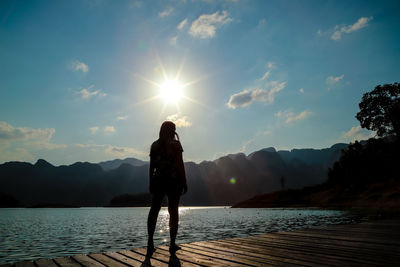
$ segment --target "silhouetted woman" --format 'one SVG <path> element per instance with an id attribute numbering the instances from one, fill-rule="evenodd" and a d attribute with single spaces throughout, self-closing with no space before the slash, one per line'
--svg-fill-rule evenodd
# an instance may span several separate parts
<path id="1" fill-rule="evenodd" d="M 169 224 L 170 236 L 170 246 L 169 251 L 173 254 L 181 248 L 175 244 L 178 227 L 179 216 L 178 211 L 180 196 L 187 192 L 187 184 L 182 155 L 183 149 L 180 143 L 178 134 L 175 132 L 176 128 L 174 123 L 170 121 L 165 121 L 161 126 L 158 139 L 151 145 L 149 174 L 150 182 L 149 190 L 152 195 L 152 202 L 150 211 L 148 217 L 148 255 L 154 253 L 154 244 L 153 239 L 158 215 L 164 196 L 167 195 L 168 199 Z"/>

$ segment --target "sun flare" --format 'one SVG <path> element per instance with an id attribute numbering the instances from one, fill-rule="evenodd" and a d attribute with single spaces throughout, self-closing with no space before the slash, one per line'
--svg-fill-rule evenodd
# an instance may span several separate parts
<path id="1" fill-rule="evenodd" d="M 160 86 L 160 95 L 165 101 L 169 103 L 170 102 L 178 103 L 181 98 L 183 94 L 183 85 L 177 80 L 167 80 L 162 84 Z"/>

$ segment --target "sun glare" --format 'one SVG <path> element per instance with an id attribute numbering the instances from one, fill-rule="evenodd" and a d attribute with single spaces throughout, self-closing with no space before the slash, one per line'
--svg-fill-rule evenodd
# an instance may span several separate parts
<path id="1" fill-rule="evenodd" d="M 179 102 L 180 98 L 181 98 L 183 93 L 182 92 L 183 87 L 181 83 L 179 81 L 175 80 L 166 80 L 160 87 L 160 94 L 163 99 L 167 102 L 172 102 L 176 103 Z"/>

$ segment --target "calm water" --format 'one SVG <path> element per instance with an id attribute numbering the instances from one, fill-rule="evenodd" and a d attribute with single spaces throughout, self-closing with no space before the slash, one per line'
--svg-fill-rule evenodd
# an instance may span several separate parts
<path id="1" fill-rule="evenodd" d="M 49 209 L 0 209 L 0 264 L 40 258 L 45 258 L 93 252 L 114 251 L 131 248 L 146 246 L 146 221 L 149 208 L 91 208 Z M 356 214 L 345 211 L 290 209 L 232 209 L 221 207 L 194 208 L 180 208 L 180 226 L 178 236 L 178 243 L 253 235 L 276 231 L 283 231 L 320 225 L 358 222 L 361 218 Z M 169 240 L 167 211 L 164 207 L 160 213 L 155 238 L 155 245 L 168 244 Z"/>

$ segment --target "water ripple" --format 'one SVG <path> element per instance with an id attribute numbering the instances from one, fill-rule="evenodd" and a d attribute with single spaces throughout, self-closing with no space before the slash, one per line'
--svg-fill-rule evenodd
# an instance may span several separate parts
<path id="1" fill-rule="evenodd" d="M 94 252 L 115 251 L 137 247 L 144 247 L 147 242 L 147 233 L 146 222 L 149 208 L 80 208 L 76 209 L 0 209 L 0 264 L 11 263 L 23 260 L 31 260 L 39 258 L 48 258 Z M 361 220 L 358 215 L 346 211 L 291 209 L 231 209 L 222 207 L 218 208 L 186 208 L 180 208 L 180 225 L 178 239 L 180 243 L 245 236 L 278 231 L 286 231 L 321 225 L 345 223 L 351 223 Z M 165 245 L 169 243 L 168 221 L 169 217 L 167 209 L 163 208 L 160 212 L 154 239 L 156 245 Z"/>

